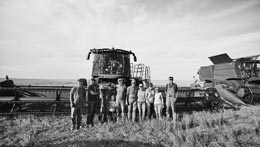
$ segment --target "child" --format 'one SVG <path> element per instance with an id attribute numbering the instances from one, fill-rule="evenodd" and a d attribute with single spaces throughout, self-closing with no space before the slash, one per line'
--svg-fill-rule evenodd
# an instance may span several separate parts
<path id="1" fill-rule="evenodd" d="M 115 96 L 113 96 L 112 95 L 111 100 L 109 103 L 109 113 L 110 121 L 115 122 L 117 121 L 117 110 L 118 108 L 116 102 Z"/>
<path id="2" fill-rule="evenodd" d="M 114 84 L 110 83 L 108 86 L 107 95 L 109 102 L 109 106 L 108 104 L 109 109 L 108 111 L 109 119 L 110 121 L 114 122 L 118 121 L 116 120 L 117 118 L 117 109 L 116 96 L 115 97 L 116 93 Z"/>
<path id="3" fill-rule="evenodd" d="M 77 124 L 77 129 L 79 129 L 81 124 L 81 115 L 84 103 L 86 99 L 86 92 L 83 86 L 84 86 L 84 79 L 78 79 L 77 82 L 78 82 L 77 85 L 72 88 L 70 92 L 70 99 L 71 113 L 71 117 L 72 123 L 71 130 L 74 130 L 76 127 L 76 122 Z"/>

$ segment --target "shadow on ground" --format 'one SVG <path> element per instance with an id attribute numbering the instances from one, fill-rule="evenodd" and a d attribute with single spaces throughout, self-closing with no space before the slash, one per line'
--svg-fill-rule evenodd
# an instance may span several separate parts
<path id="1" fill-rule="evenodd" d="M 86 140 L 83 140 L 79 141 L 71 141 L 63 142 L 59 144 L 55 143 L 50 143 L 42 144 L 39 146 L 56 147 L 64 147 L 68 146 L 73 147 L 163 147 L 163 145 L 161 144 L 157 144 L 147 143 L 135 141 L 116 140 L 91 140 L 93 141 Z M 34 146 L 36 145 L 31 145 Z"/>

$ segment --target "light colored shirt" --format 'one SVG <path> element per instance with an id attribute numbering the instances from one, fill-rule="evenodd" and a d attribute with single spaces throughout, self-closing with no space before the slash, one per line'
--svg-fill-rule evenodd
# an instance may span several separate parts
<path id="1" fill-rule="evenodd" d="M 146 91 L 146 101 L 150 103 L 154 103 L 154 97 L 155 91 L 153 89 L 149 89 L 149 87 Z"/>
<path id="2" fill-rule="evenodd" d="M 139 88 L 138 93 L 138 100 L 136 101 L 141 102 L 145 102 L 146 98 L 145 100 L 145 90 L 140 90 Z"/>
<path id="3" fill-rule="evenodd" d="M 116 97 L 117 100 L 125 100 L 126 98 L 126 86 L 124 85 L 120 86 L 122 85 L 117 85 L 116 92 L 117 92 Z"/>
<path id="4" fill-rule="evenodd" d="M 86 92 L 84 88 L 82 87 L 81 87 L 76 86 L 72 88 L 70 92 L 70 94 L 73 99 L 70 100 L 75 104 L 76 107 L 79 106 L 83 105 L 86 95 Z"/>
<path id="5" fill-rule="evenodd" d="M 154 97 L 155 99 L 154 100 L 154 104 L 163 104 L 163 97 L 161 92 L 157 92 L 159 93 L 155 93 Z"/>

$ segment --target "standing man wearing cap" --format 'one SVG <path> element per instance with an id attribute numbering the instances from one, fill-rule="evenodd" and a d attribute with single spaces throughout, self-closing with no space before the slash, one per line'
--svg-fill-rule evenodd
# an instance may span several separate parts
<path id="1" fill-rule="evenodd" d="M 88 89 L 88 107 L 87 124 L 88 126 L 91 125 L 93 126 L 94 125 L 93 120 L 97 106 L 99 98 L 99 88 L 95 78 L 91 78 L 90 82 L 90 86 L 89 84 L 87 91 Z"/>
<path id="2" fill-rule="evenodd" d="M 118 81 L 118 83 L 116 87 L 116 102 L 118 106 L 119 109 L 121 109 L 121 115 L 124 120 L 125 114 L 124 115 L 124 110 L 126 103 L 126 87 L 124 83 L 123 82 L 124 79 L 123 78 L 119 78 Z M 120 113 L 118 110 L 118 115 L 119 117 L 119 113 Z"/>
<path id="3" fill-rule="evenodd" d="M 78 82 L 77 85 L 72 88 L 70 92 L 70 98 L 71 116 L 72 123 L 71 130 L 72 130 L 76 129 L 76 125 L 77 123 L 77 128 L 78 130 L 80 128 L 81 124 L 81 115 L 84 103 L 86 99 L 86 92 L 84 87 L 84 79 L 78 79 L 77 82 Z"/>
<path id="4" fill-rule="evenodd" d="M 169 78 L 169 82 L 166 86 L 166 113 L 168 118 L 170 118 L 170 107 L 172 110 L 172 118 L 175 122 L 176 116 L 175 111 L 174 107 L 175 109 L 174 105 L 178 95 L 178 88 L 176 83 L 173 83 L 174 79 L 171 75 Z"/>
<path id="5" fill-rule="evenodd" d="M 131 84 L 132 85 L 127 88 L 127 96 L 128 112 L 128 119 L 131 120 L 132 118 L 133 123 L 136 119 L 136 114 L 137 104 L 137 100 L 138 86 L 137 88 L 135 79 L 132 79 Z"/>

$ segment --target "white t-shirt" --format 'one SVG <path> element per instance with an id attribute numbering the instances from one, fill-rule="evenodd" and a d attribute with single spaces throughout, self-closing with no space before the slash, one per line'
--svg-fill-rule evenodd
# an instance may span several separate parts
<path id="1" fill-rule="evenodd" d="M 162 93 L 160 92 L 156 93 L 155 92 L 154 99 L 155 97 L 154 101 L 154 104 L 163 104 L 163 100 Z"/>

